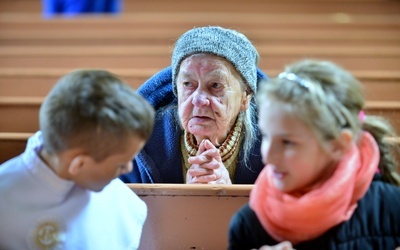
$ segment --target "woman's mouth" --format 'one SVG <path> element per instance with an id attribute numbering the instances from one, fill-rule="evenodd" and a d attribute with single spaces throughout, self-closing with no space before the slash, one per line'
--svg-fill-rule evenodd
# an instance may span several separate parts
<path id="1" fill-rule="evenodd" d="M 211 120 L 212 119 L 206 116 L 195 116 L 191 118 L 192 122 L 196 123 L 200 123 L 207 122 Z"/>

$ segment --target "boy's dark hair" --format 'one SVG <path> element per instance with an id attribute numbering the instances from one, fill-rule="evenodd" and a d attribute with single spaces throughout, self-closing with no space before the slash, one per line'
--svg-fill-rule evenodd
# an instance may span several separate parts
<path id="1" fill-rule="evenodd" d="M 124 83 L 117 77 L 108 71 L 102 70 L 88 69 L 90 70 L 77 70 L 69 73 L 61 78 L 47 96 L 40 109 L 40 128 L 42 132 L 45 149 L 52 153 L 56 153 L 75 148 L 80 148 L 96 160 L 100 161 L 117 152 L 125 149 L 127 137 L 138 136 L 144 140 L 148 139 L 152 131 L 154 122 L 154 110 L 148 102 L 128 85 Z"/>

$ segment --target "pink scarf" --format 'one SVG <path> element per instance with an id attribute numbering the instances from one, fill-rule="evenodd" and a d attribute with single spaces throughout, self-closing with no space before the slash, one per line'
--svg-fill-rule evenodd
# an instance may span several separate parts
<path id="1" fill-rule="evenodd" d="M 324 184 L 300 197 L 296 197 L 283 193 L 276 189 L 273 184 L 272 173 L 267 165 L 260 174 L 250 195 L 250 204 L 264 228 L 270 235 L 278 241 L 288 240 L 294 244 L 312 239 L 321 235 L 332 227 L 350 219 L 357 206 L 357 202 L 364 196 L 371 183 L 379 162 L 379 149 L 373 137 L 368 132 L 363 132 L 359 147 L 353 145 L 351 150 L 338 165 L 334 173 Z"/>

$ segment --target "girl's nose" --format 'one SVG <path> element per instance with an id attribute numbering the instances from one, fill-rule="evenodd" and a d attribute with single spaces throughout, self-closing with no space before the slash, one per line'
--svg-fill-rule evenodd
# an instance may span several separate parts
<path id="1" fill-rule="evenodd" d="M 122 174 L 128 173 L 132 171 L 133 169 L 133 165 L 132 161 L 130 161 L 126 163 L 124 168 L 122 170 Z"/>
<path id="2" fill-rule="evenodd" d="M 279 157 L 279 152 L 277 148 L 270 144 L 269 145 L 265 145 L 263 149 L 262 155 L 262 159 L 264 164 L 274 164 L 279 160 L 277 160 Z"/>

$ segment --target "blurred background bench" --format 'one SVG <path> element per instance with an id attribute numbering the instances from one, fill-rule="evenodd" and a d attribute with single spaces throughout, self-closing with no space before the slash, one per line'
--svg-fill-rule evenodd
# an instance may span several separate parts
<path id="1" fill-rule="evenodd" d="M 38 110 L 43 99 L 60 76 L 76 68 L 103 68 L 114 72 L 136 89 L 152 75 L 170 64 L 171 54 L 174 42 L 182 33 L 194 27 L 209 25 L 218 25 L 239 30 L 249 37 L 258 49 L 261 56 L 259 67 L 270 76 L 275 76 L 282 70 L 285 64 L 305 58 L 314 58 L 331 60 L 347 68 L 363 82 L 367 99 L 366 113 L 384 115 L 400 130 L 400 2 L 395 0 L 222 0 L 187 1 L 173 0 L 124 0 L 123 11 L 120 15 L 84 15 L 71 18 L 58 17 L 50 19 L 43 18 L 41 14 L 41 2 L 36 0 L 2 0 L 0 6 L 0 163 L 23 152 L 27 137 L 38 129 Z"/>

